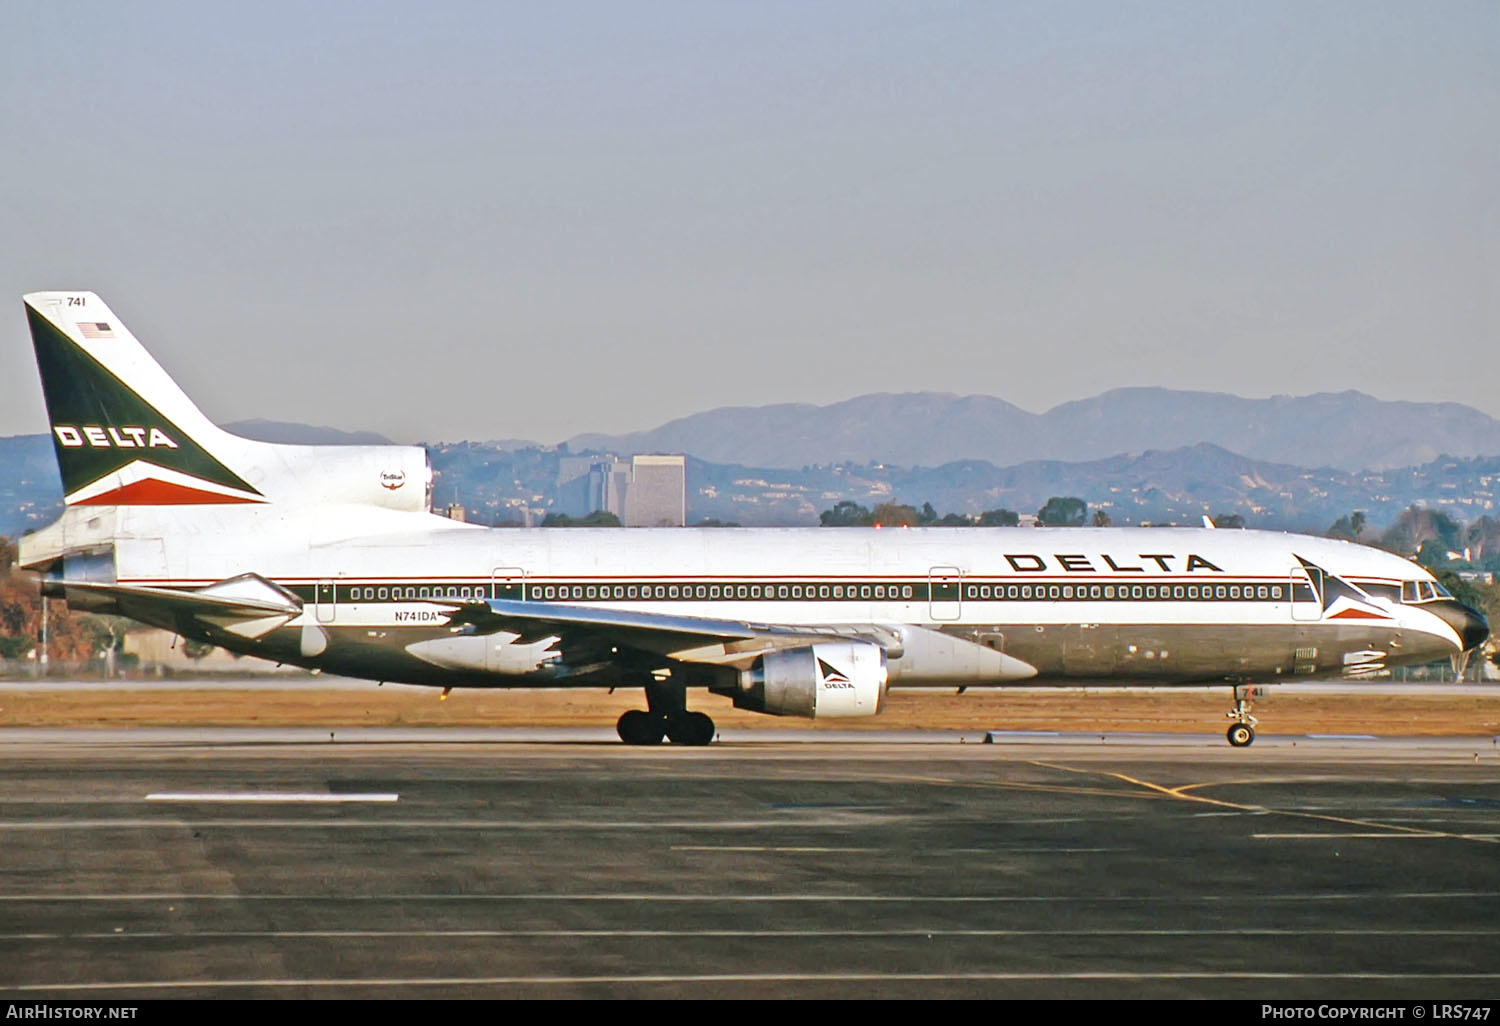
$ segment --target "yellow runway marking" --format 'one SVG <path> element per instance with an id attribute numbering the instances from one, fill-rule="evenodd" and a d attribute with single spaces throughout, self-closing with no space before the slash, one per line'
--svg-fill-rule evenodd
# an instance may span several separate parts
<path id="1" fill-rule="evenodd" d="M 1281 815 L 1364 828 L 1378 832 L 1373 834 L 1331 834 L 1326 836 L 1416 837 L 1457 839 L 1486 843 L 1500 843 L 1496 835 L 1454 833 L 1358 819 L 1327 814 L 1271 808 L 1216 799 L 1188 793 L 1193 790 L 1216 785 L 1209 782 L 1192 783 L 1173 788 L 1110 771 L 1098 771 L 1033 760 L 1034 765 L 1080 774 L 1109 776 L 1173 799 L 1213 805 L 1249 813 Z M 1303 837 L 1318 835 L 1288 835 L 1256 834 L 1260 838 Z"/>
<path id="2" fill-rule="evenodd" d="M 1002 781 L 973 781 L 914 775 L 883 774 L 864 777 L 860 780 L 899 783 L 935 784 L 970 789 L 989 789 L 1031 791 L 1050 793 L 1083 795 L 1152 800 L 1156 800 L 1154 795 L 1087 787 L 1072 787 L 1060 785 Z M 1047 765 L 1042 762 L 1035 765 Z M 1068 767 L 1053 767 L 1063 769 Z"/>

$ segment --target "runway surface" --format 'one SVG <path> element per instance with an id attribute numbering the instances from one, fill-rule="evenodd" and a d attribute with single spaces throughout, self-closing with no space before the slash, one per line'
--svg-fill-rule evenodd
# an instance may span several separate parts
<path id="1" fill-rule="evenodd" d="M 311 997 L 977 997 L 1487 998 L 1500 990 L 1500 754 L 1492 739 L 1274 738 L 1234 751 L 1218 736 L 986 734 L 729 732 L 708 749 L 626 749 L 598 729 L 256 730 L 0 730 L 0 993 L 12 998 Z"/>

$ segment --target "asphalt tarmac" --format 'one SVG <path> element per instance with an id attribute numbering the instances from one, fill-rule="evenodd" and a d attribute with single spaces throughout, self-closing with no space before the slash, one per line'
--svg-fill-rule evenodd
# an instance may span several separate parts
<path id="1" fill-rule="evenodd" d="M 256 730 L 0 730 L 0 995 L 28 1001 L 195 997 L 578 997 L 1023 998 L 1484 999 L 1500 991 L 1500 758 L 1493 739 L 1270 738 L 1236 751 L 1218 735 L 1118 735 L 730 732 L 711 748 L 627 748 L 595 729 Z"/>

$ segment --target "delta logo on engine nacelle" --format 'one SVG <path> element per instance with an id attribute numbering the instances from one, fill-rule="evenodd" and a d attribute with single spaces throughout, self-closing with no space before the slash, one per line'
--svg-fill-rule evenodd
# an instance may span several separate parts
<path id="1" fill-rule="evenodd" d="M 837 669 L 820 657 L 817 661 L 822 679 L 823 688 L 840 689 L 855 689 L 855 686 L 847 675 Z"/>

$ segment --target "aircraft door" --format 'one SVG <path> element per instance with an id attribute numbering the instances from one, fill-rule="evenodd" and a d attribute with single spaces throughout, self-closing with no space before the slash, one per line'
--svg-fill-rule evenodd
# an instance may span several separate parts
<path id="1" fill-rule="evenodd" d="M 929 572 L 929 598 L 931 618 L 935 621 L 957 621 L 961 615 L 961 602 L 962 572 L 958 567 L 932 567 Z"/>
<path id="2" fill-rule="evenodd" d="M 1309 622 L 1319 620 L 1322 613 L 1323 575 L 1320 569 L 1295 568 L 1290 573 L 1291 616 L 1293 620 Z"/>
<path id="3" fill-rule="evenodd" d="M 525 600 L 524 571 L 516 567 L 497 567 L 492 572 L 490 597 L 496 599 Z"/>
<path id="4" fill-rule="evenodd" d="M 320 623 L 331 623 L 335 619 L 336 611 L 336 585 L 333 580 L 318 580 L 315 586 L 314 605 L 315 620 Z"/>

